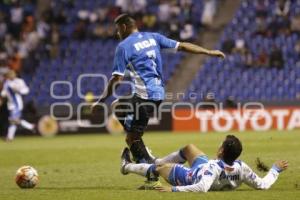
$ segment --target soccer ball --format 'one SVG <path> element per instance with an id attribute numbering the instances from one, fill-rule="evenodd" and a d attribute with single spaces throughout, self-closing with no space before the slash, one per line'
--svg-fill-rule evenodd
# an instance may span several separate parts
<path id="1" fill-rule="evenodd" d="M 22 166 L 17 170 L 15 180 L 16 184 L 21 188 L 32 188 L 36 186 L 38 182 L 38 175 L 37 170 L 30 166 Z"/>

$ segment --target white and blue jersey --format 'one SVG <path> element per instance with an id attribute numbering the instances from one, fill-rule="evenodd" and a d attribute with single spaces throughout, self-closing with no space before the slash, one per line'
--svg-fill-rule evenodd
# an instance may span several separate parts
<path id="1" fill-rule="evenodd" d="M 117 46 L 115 54 L 113 70 L 112 75 L 119 75 L 124 76 L 127 69 L 131 77 L 134 82 L 134 89 L 133 93 L 139 97 L 143 99 L 147 99 L 156 101 L 163 100 L 165 95 L 163 77 L 162 70 L 162 66 L 161 49 L 177 49 L 179 45 L 179 42 L 170 39 L 162 35 L 157 33 L 139 32 L 135 32 L 130 35 L 123 41 Z"/>
<path id="2" fill-rule="evenodd" d="M 275 165 L 271 168 L 265 177 L 261 178 L 246 164 L 239 160 L 235 161 L 232 165 L 228 165 L 221 160 L 210 160 L 205 156 L 199 156 L 194 162 L 191 167 L 192 168 L 187 168 L 182 165 L 176 164 L 172 169 L 169 176 L 169 181 L 173 186 L 171 191 L 178 192 L 206 192 L 210 190 L 220 191 L 221 190 L 232 190 L 237 188 L 243 183 L 244 183 L 256 189 L 269 189 L 273 183 L 277 180 L 279 174 L 279 170 Z"/>
<path id="3" fill-rule="evenodd" d="M 18 119 L 21 117 L 21 113 L 23 109 L 23 104 L 22 95 L 25 95 L 29 93 L 29 89 L 28 87 L 22 79 L 18 78 L 15 78 L 11 80 L 6 80 L 4 83 L 3 88 L 1 92 L 1 96 L 7 98 L 7 103 L 8 109 L 10 113 L 10 119 Z"/>

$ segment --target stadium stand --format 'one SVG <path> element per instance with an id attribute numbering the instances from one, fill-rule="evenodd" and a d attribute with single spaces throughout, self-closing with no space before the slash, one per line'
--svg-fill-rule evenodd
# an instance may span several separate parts
<path id="1" fill-rule="evenodd" d="M 215 101 L 222 102 L 229 98 L 238 101 L 248 101 L 252 100 L 261 101 L 287 101 L 299 99 L 300 93 L 300 66 L 299 57 L 300 53 L 299 43 L 300 1 L 295 0 L 289 1 L 263 0 L 244 0 L 241 4 L 233 19 L 230 24 L 226 27 L 217 47 L 221 49 L 227 53 L 227 59 L 223 61 L 215 58 L 209 58 L 199 72 L 186 92 L 184 100 L 189 101 L 196 102 L 204 100 L 207 94 L 214 94 Z"/>
<path id="2" fill-rule="evenodd" d="M 159 31 L 175 39 L 190 41 L 194 39 L 199 31 L 203 7 L 203 3 L 195 0 L 165 1 L 152 0 L 148 1 L 134 1 L 130 7 L 126 0 L 89 0 L 85 1 L 77 0 L 52 0 L 51 9 L 41 13 L 38 19 L 36 11 L 36 1 L 29 0 L 13 1 L 8 0 L 1 3 L 0 21 L 4 28 L 1 38 L 4 44 L 9 44 L 11 48 L 16 44 L 15 49 L 10 52 L 8 47 L 4 45 L 1 49 L 10 60 L 14 60 L 14 65 L 7 63 L 10 68 L 14 67 L 22 76 L 31 88 L 30 94 L 26 97 L 25 101 L 33 101 L 39 106 L 46 106 L 55 101 L 50 95 L 50 86 L 53 81 L 70 81 L 74 87 L 72 97 L 68 100 L 72 103 L 77 104 L 83 101 L 77 94 L 77 79 L 80 74 L 92 74 L 99 73 L 110 76 L 115 48 L 118 42 L 114 34 L 113 19 L 122 12 L 129 12 L 136 18 L 142 31 Z M 183 55 L 164 54 L 165 65 L 164 70 L 165 80 L 167 81 L 180 61 Z M 103 84 L 99 79 L 93 78 L 89 80 L 82 80 L 81 94 L 92 92 L 97 95 Z M 69 89 L 65 84 L 54 88 L 55 95 L 66 95 Z"/>

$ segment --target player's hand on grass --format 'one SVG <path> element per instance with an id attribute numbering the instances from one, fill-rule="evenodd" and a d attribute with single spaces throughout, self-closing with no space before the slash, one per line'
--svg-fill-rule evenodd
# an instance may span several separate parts
<path id="1" fill-rule="evenodd" d="M 283 171 L 287 169 L 288 167 L 288 161 L 284 160 L 280 160 L 274 163 L 274 165 L 281 171 Z"/>
<path id="2" fill-rule="evenodd" d="M 162 192 L 172 192 L 172 188 L 169 186 L 157 186 L 159 187 L 155 187 L 155 190 Z"/>
<path id="3" fill-rule="evenodd" d="M 210 50 L 209 53 L 209 55 L 219 57 L 223 59 L 227 58 L 226 57 L 224 53 L 218 50 Z"/>

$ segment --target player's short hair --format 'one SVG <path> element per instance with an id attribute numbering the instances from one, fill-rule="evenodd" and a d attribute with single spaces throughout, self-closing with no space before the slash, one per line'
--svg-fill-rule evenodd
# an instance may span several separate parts
<path id="1" fill-rule="evenodd" d="M 239 157 L 242 151 L 242 144 L 238 138 L 233 135 L 227 135 L 225 140 L 222 145 L 223 151 L 223 158 L 224 162 L 230 165 L 232 165 L 235 160 Z"/>
<path id="2" fill-rule="evenodd" d="M 114 21 L 115 24 L 125 24 L 127 26 L 131 27 L 135 27 L 136 25 L 136 21 L 128 14 L 122 14 L 117 17 L 116 18 Z"/>

